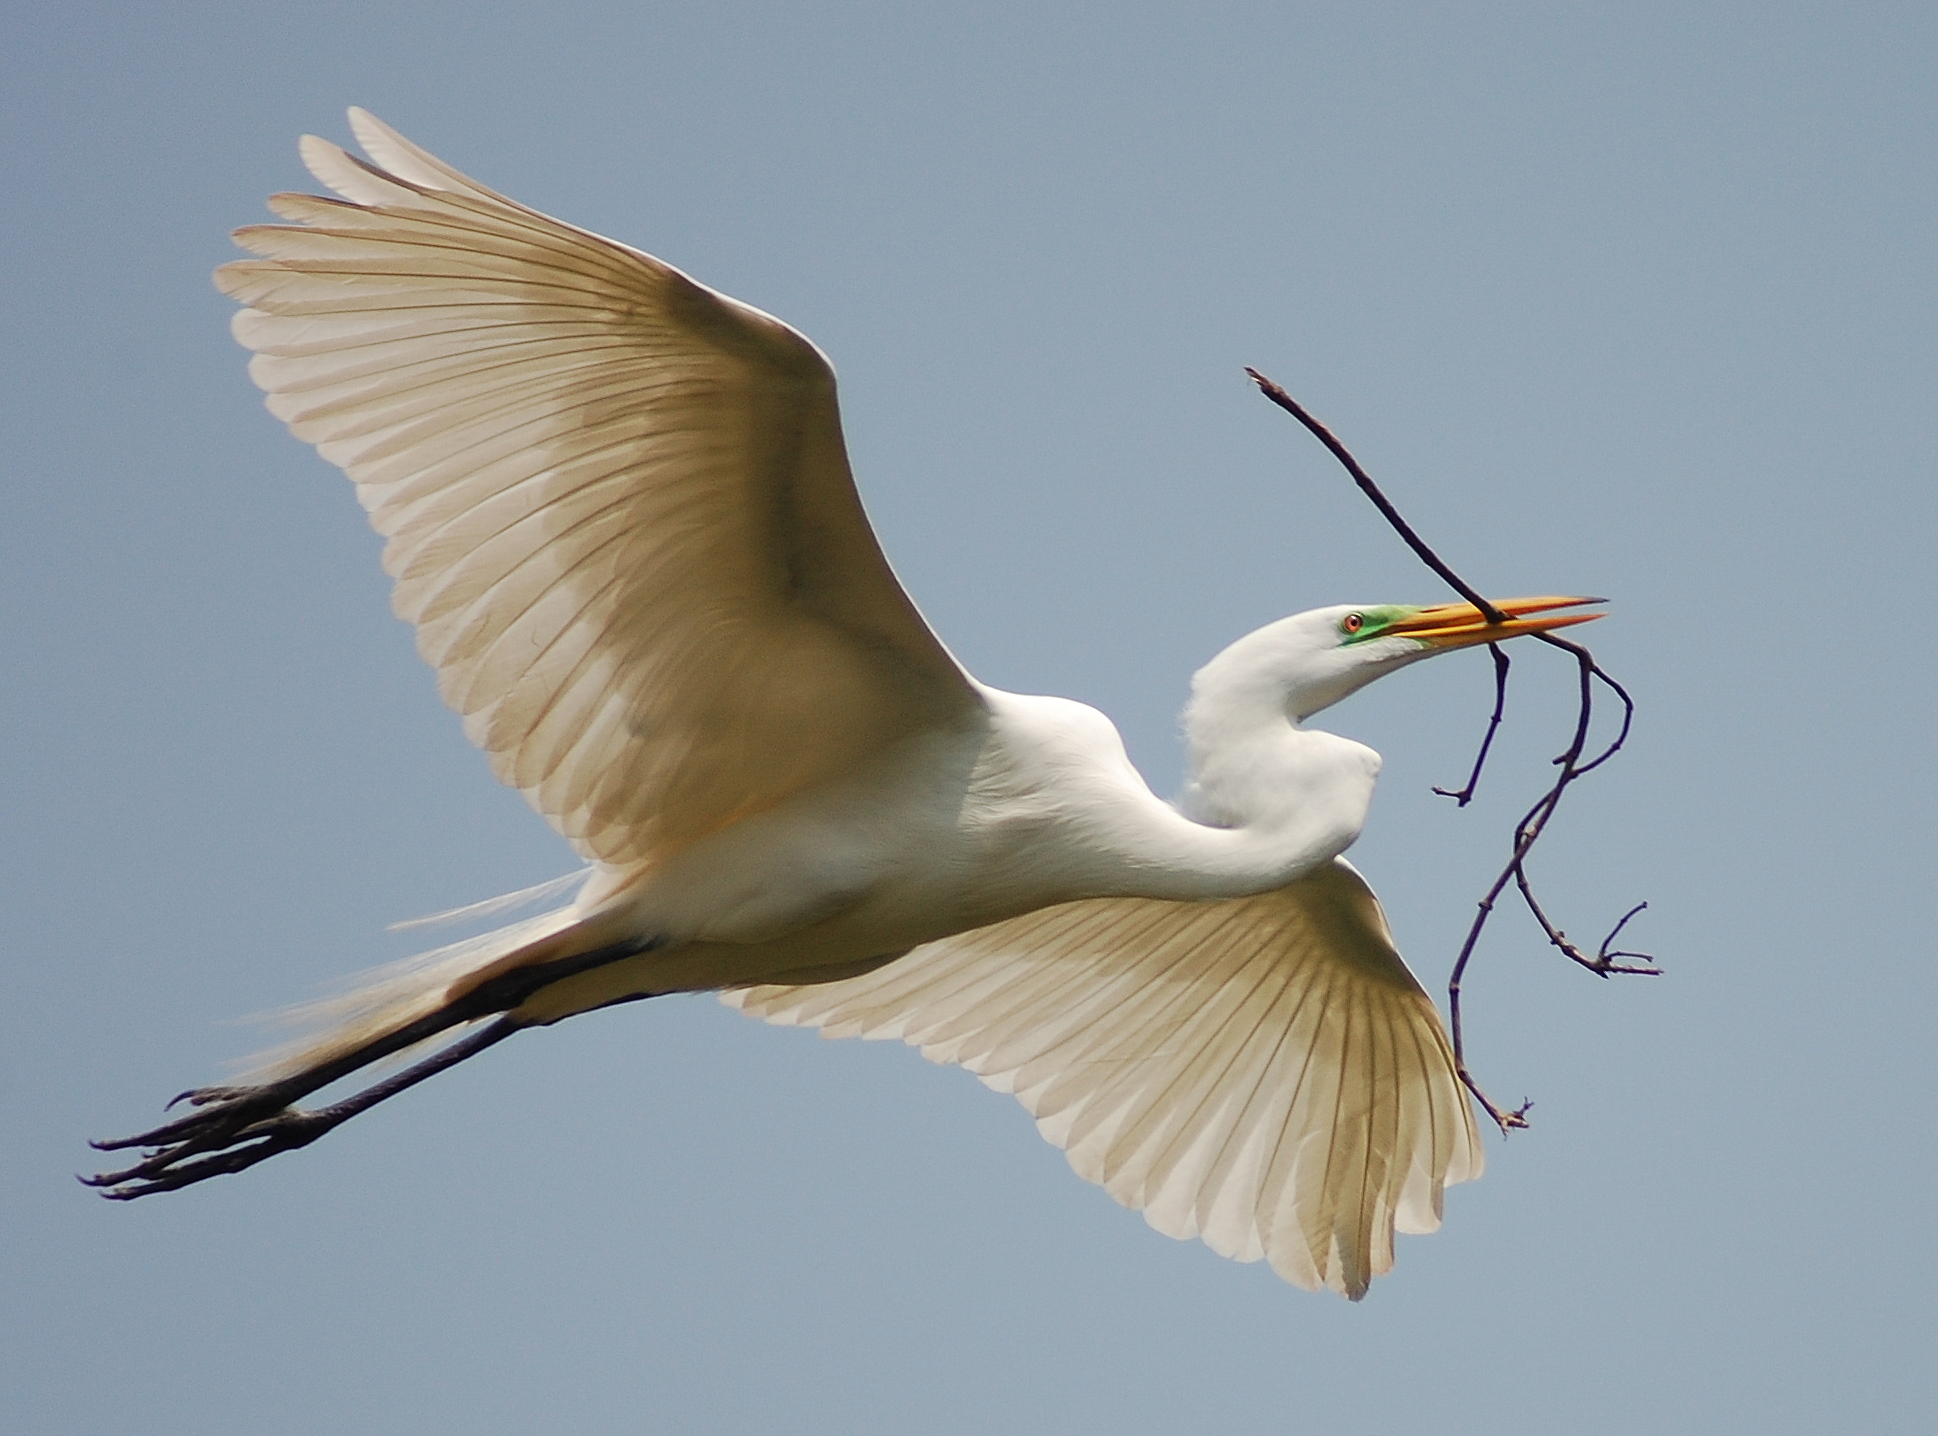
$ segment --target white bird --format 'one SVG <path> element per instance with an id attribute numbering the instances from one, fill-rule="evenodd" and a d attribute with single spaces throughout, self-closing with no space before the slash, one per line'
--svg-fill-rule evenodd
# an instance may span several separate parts
<path id="1" fill-rule="evenodd" d="M 133 1167 L 90 1179 L 118 1198 L 178 1188 L 305 1144 L 365 1108 L 521 1029 L 654 994 L 712 989 L 743 1012 L 835 1036 L 896 1037 L 1016 1095 L 1077 1171 L 1164 1232 L 1357 1299 L 1392 1262 L 1394 1232 L 1436 1229 L 1445 1186 L 1480 1174 L 1478 1131 L 1435 1008 L 1397 953 L 1373 892 L 1340 855 L 1361 832 L 1380 759 L 1364 745 L 1303 725 L 1366 683 L 1433 653 L 1587 620 L 1570 597 L 1503 601 L 1496 625 L 1470 605 L 1329 607 L 1283 619 L 1238 640 L 1197 673 L 1185 718 L 1191 777 L 1176 806 L 1153 796 L 1105 716 L 1072 700 L 1002 693 L 972 679 L 928 628 L 880 553 L 848 471 L 830 363 L 803 335 L 646 254 L 542 215 L 473 182 L 358 109 L 349 114 L 370 164 L 309 136 L 302 157 L 339 199 L 279 194 L 270 206 L 291 224 L 238 231 L 252 258 L 217 271 L 270 410 L 349 475 L 381 534 L 395 602 L 472 741 L 590 865 L 568 906 L 401 964 L 347 998 L 317 1006 L 322 1028 L 238 1086 L 199 1089 L 192 1115 L 105 1147 L 153 1149 Z M 341 1102 L 307 1111 L 292 1104 L 376 1060 L 440 1039 L 434 1054 Z"/>

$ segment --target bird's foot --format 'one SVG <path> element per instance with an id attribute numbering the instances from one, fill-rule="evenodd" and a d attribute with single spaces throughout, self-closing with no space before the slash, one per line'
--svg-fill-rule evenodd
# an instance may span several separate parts
<path id="1" fill-rule="evenodd" d="M 262 1088 L 206 1088 L 183 1094 L 182 1098 L 204 1109 L 135 1137 L 89 1144 L 103 1151 L 137 1147 L 149 1149 L 142 1160 L 127 1168 L 80 1179 L 112 1200 L 127 1200 L 157 1192 L 173 1190 L 216 1176 L 242 1171 L 274 1155 L 307 1145 L 354 1114 L 339 1107 L 307 1111 L 286 1106 L 287 1096 L 273 1084 Z"/>
<path id="2" fill-rule="evenodd" d="M 346 1073 L 399 1049 L 413 1029 L 404 1029 L 354 1053 L 280 1081 L 252 1087 L 209 1087 L 184 1093 L 169 1106 L 185 1101 L 201 1109 L 132 1138 L 90 1143 L 99 1150 L 148 1149 L 142 1160 L 125 1169 L 80 1179 L 111 1199 L 124 1200 L 185 1187 L 216 1176 L 242 1171 L 279 1153 L 306 1146 L 353 1116 L 512 1035 L 520 1025 L 503 1015 L 388 1078 L 328 1106 L 306 1111 L 290 1105 Z"/>
<path id="3" fill-rule="evenodd" d="M 583 954 L 509 970 L 415 1021 L 279 1081 L 256 1086 L 213 1086 L 182 1093 L 167 1105 L 172 1108 L 185 1101 L 197 1110 L 134 1137 L 90 1143 L 98 1150 L 147 1149 L 142 1160 L 122 1170 L 80 1178 L 110 1199 L 123 1200 L 184 1187 L 217 1176 L 241 1171 L 279 1153 L 305 1146 L 351 1117 L 502 1040 L 520 1028 L 508 1014 L 534 992 L 555 981 L 654 949 L 660 940 L 636 937 Z M 308 1111 L 291 1104 L 370 1064 L 493 1014 L 501 1014 L 400 1072 L 330 1106 Z"/>

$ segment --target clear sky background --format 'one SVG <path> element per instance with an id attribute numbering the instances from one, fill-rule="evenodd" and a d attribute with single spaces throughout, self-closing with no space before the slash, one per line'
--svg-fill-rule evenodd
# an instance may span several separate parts
<path id="1" fill-rule="evenodd" d="M 982 4 L 80 4 L 13 5 L 1 31 L 0 720 L 5 737 L 0 1035 L 0 1425 L 23 1436 L 132 1431 L 238 1436 L 659 1432 L 1915 1432 L 1934 1408 L 1932 823 L 1935 11 L 1927 4 Z M 352 102 L 523 201 L 642 246 L 805 329 L 835 358 L 863 493 L 908 588 L 975 673 L 998 686 L 1079 696 L 1112 714 L 1160 792 L 1178 781 L 1175 717 L 1191 670 L 1246 629 L 1306 606 L 1444 596 L 1310 440 L 1245 386 L 1242 364 L 1272 372 L 1339 429 L 1433 543 L 1490 593 L 1605 593 L 1615 610 L 1588 635 L 1642 705 L 1631 751 L 1572 795 L 1537 864 L 1565 926 L 1596 935 L 1631 902 L 1667 976 L 1606 984 L 1567 966 L 1507 911 L 1473 974 L 1471 1043 L 1483 1080 L 1534 1116 L 1357 1308 L 1158 1235 L 1072 1175 L 1014 1102 L 904 1049 L 762 1028 L 701 997 L 626 1007 L 523 1038 L 246 1177 L 121 1207 L 81 1190 L 88 1135 L 123 1135 L 260 1040 L 236 1020 L 410 947 L 385 924 L 564 873 L 571 855 L 466 745 L 396 620 L 350 486 L 263 412 L 207 274 L 271 190 L 311 187 L 294 154 L 304 130 L 345 140 Z M 1527 652 L 1484 800 L 1461 813 L 1427 790 L 1462 773 L 1489 699 L 1485 656 L 1451 657 L 1384 681 L 1327 717 L 1388 756 L 1360 861 L 1421 976 L 1437 990 L 1478 895 L 1566 733 L 1572 676 L 1556 655 Z"/>

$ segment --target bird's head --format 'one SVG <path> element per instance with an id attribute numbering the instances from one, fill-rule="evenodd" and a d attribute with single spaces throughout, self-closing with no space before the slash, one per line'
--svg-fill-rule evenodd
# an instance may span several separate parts
<path id="1" fill-rule="evenodd" d="M 1236 695 L 1245 691 L 1274 703 L 1296 723 L 1336 703 L 1382 675 L 1436 653 L 1587 622 L 1602 614 L 1554 612 L 1603 601 L 1598 599 L 1547 596 L 1493 601 L 1505 620 L 1491 624 L 1475 605 L 1463 602 L 1435 605 L 1341 605 L 1308 611 L 1273 623 L 1238 641 L 1202 669 L 1193 685 L 1201 695 L 1214 687 Z"/>

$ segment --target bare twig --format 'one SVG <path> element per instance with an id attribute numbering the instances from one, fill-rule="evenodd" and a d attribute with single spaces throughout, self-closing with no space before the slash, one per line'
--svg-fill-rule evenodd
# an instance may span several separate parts
<path id="1" fill-rule="evenodd" d="M 1267 398 L 1291 414 L 1327 447 L 1402 538 L 1426 564 L 1460 594 L 1479 609 L 1491 625 L 1506 622 L 1505 615 L 1443 562 L 1409 525 L 1343 444 L 1319 421 L 1275 382 L 1248 366 L 1246 371 Z"/>
<path id="2" fill-rule="evenodd" d="M 1466 806 L 1473 797 L 1497 731 L 1503 719 L 1510 666 L 1509 657 L 1499 643 L 1487 645 L 1493 661 L 1495 682 L 1495 702 L 1467 780 L 1459 790 L 1450 790 L 1436 786 L 1431 790 L 1437 795 L 1453 798 L 1460 807 Z"/>
<path id="3" fill-rule="evenodd" d="M 1476 914 L 1456 957 L 1448 985 L 1450 1033 L 1458 1077 L 1503 1132 L 1528 1126 L 1529 1101 L 1512 1110 L 1499 1107 L 1481 1088 L 1468 1069 L 1463 1029 L 1462 984 L 1470 961 L 1501 894 L 1512 881 L 1527 908 L 1551 944 L 1572 961 L 1604 978 L 1616 975 L 1659 975 L 1660 970 L 1647 954 L 1611 948 L 1621 932 L 1648 904 L 1639 902 L 1617 922 L 1592 956 L 1586 954 L 1553 922 L 1535 896 L 1525 863 L 1570 785 L 1611 758 L 1624 746 L 1632 725 L 1635 704 L 1624 688 L 1602 669 L 1585 646 L 1547 633 L 1536 633 L 1538 640 L 1575 656 L 1579 677 L 1578 715 L 1569 744 L 1554 761 L 1559 770 L 1555 780 L 1515 826 L 1511 857 L 1478 902 Z M 1504 615 L 1458 575 L 1428 547 L 1339 440 L 1275 382 L 1250 367 L 1246 371 L 1267 398 L 1291 414 L 1323 443 L 1419 558 L 1480 611 L 1490 625 L 1506 622 Z M 1490 645 L 1495 664 L 1496 701 L 1466 785 L 1457 790 L 1434 789 L 1464 806 L 1471 800 L 1504 713 L 1509 661 L 1498 645 Z M 1622 716 L 1617 734 L 1596 756 L 1583 761 L 1592 730 L 1595 688 L 1600 683 L 1622 703 Z"/>

